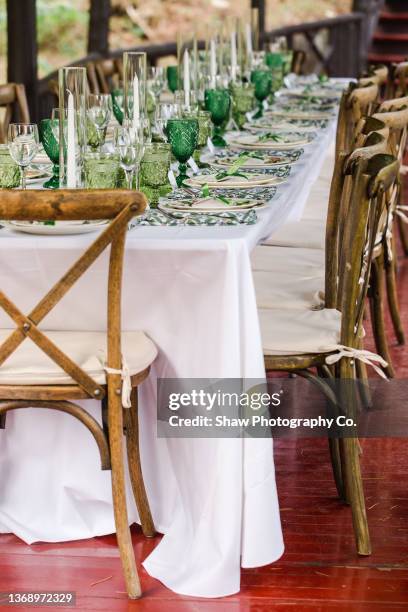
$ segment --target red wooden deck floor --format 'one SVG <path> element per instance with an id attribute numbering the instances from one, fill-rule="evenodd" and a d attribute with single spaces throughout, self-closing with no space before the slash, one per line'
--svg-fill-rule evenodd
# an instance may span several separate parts
<path id="1" fill-rule="evenodd" d="M 137 610 L 151 612 L 210 612 L 221 610 L 228 612 L 266 612 L 270 610 L 327 610 L 378 611 L 408 609 L 408 447 L 406 439 L 364 439 L 362 464 L 373 550 L 371 557 L 359 558 L 355 552 L 350 511 L 337 501 L 331 474 L 326 442 L 322 440 L 278 440 L 275 445 L 276 469 L 286 548 L 284 556 L 275 564 L 261 568 L 242 571 L 241 594 L 217 600 L 198 599 L 178 596 L 153 579 L 139 566 L 144 596 L 137 602 L 127 601 L 114 535 L 64 544 L 41 544 L 27 546 L 12 535 L 0 535 L 0 591 L 19 590 L 72 590 L 77 592 L 77 610 Z M 408 258 L 400 257 L 399 281 L 401 306 L 405 317 L 405 329 L 408 334 Z M 148 541 L 136 527 L 133 532 L 136 557 L 139 564 L 157 544 L 158 538 Z M 393 345 L 392 352 L 399 377 L 408 377 L 408 354 L 406 348 Z"/>

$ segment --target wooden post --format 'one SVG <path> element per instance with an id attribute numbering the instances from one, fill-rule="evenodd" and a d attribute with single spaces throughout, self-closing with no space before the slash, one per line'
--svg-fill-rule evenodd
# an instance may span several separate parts
<path id="1" fill-rule="evenodd" d="M 260 48 L 262 48 L 263 35 L 265 31 L 265 0 L 251 0 L 251 9 L 258 9 L 258 28 L 260 44 Z"/>
<path id="2" fill-rule="evenodd" d="M 111 7 L 110 0 L 91 0 L 88 37 L 88 53 L 96 52 L 106 56 L 109 46 L 108 40 L 109 30 L 109 22 Z"/>
<path id="3" fill-rule="evenodd" d="M 8 81 L 11 82 L 21 83 L 25 85 L 28 103 L 29 104 L 31 121 L 36 121 L 38 117 L 37 76 L 37 46 L 36 23 L 36 0 L 23 0 L 21 3 L 14 0 L 7 0 L 8 66 Z"/>
<path id="4" fill-rule="evenodd" d="M 365 17 L 363 26 L 364 32 L 362 33 L 365 41 L 366 51 L 367 52 L 370 45 L 373 34 L 376 28 L 380 11 L 384 3 L 384 0 L 353 0 L 352 9 L 353 12 L 358 12 L 363 13 Z"/>

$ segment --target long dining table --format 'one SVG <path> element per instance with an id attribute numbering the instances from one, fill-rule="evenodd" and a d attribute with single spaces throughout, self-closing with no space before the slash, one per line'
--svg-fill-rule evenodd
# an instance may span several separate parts
<path id="1" fill-rule="evenodd" d="M 134 227 L 127 235 L 123 290 L 123 330 L 144 329 L 160 350 L 149 377 L 140 388 L 140 431 L 143 474 L 155 524 L 163 538 L 143 563 L 147 572 L 177 593 L 214 598 L 239 592 L 241 567 L 258 567 L 278 560 L 284 549 L 274 471 L 273 442 L 270 438 L 249 439 L 195 438 L 161 438 L 157 436 L 156 387 L 159 378 L 202 378 L 214 380 L 225 378 L 264 379 L 265 374 L 250 256 L 253 248 L 289 220 L 298 220 L 334 137 L 334 118 L 307 147 L 270 203 L 257 213 L 258 221 L 252 225 L 199 227 L 181 226 Z M 38 409 L 9 412 L 6 429 L 0 431 L 0 533 L 14 533 L 26 543 L 78 540 L 115 532 L 109 474 L 99 470 L 97 446 L 87 430 L 69 415 Z M 92 234 L 72 236 L 30 236 L 3 228 L 0 232 L 0 286 L 25 313 L 67 269 L 94 238 Z M 77 330 L 100 330 L 106 327 L 106 258 L 105 253 L 44 321 L 44 329 Z M 139 521 L 129 484 L 128 504 L 131 523 Z M 83 404 L 100 421 L 100 404 L 90 400 Z M 0 327 L 11 327 L 6 315 L 0 312 Z"/>

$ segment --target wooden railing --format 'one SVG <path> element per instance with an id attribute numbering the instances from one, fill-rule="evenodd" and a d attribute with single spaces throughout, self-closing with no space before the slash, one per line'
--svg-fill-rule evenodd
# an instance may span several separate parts
<path id="1" fill-rule="evenodd" d="M 279 28 L 263 34 L 262 39 L 265 44 L 278 36 L 285 36 L 290 49 L 304 49 L 308 58 L 308 70 L 325 71 L 329 76 L 356 77 L 365 69 L 367 52 L 366 25 L 366 19 L 365 14 L 355 12 L 329 19 Z"/>
<path id="2" fill-rule="evenodd" d="M 355 12 L 334 18 L 284 27 L 267 32 L 261 32 L 261 43 L 266 45 L 278 36 L 286 36 L 289 48 L 305 50 L 308 58 L 307 70 L 325 71 L 330 76 L 356 77 L 365 69 L 367 52 L 367 21 L 365 13 Z M 146 45 L 125 49 L 110 50 L 106 53 L 92 53 L 70 65 L 80 66 L 99 59 L 120 57 L 126 50 L 146 52 L 150 64 L 154 66 L 160 58 L 177 55 L 177 49 L 175 41 L 163 44 Z M 40 118 L 49 116 L 52 107 L 55 103 L 55 97 L 50 93 L 49 82 L 57 79 L 58 70 L 38 81 L 39 113 Z M 204 41 L 199 41 L 199 48 L 204 48 Z"/>

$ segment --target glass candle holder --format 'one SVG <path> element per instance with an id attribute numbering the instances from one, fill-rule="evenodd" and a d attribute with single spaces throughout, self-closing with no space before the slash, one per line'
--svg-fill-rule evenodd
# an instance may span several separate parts
<path id="1" fill-rule="evenodd" d="M 213 145 L 219 147 L 225 147 L 227 144 L 223 137 L 224 130 L 223 130 L 222 126 L 229 117 L 229 113 L 231 101 L 230 95 L 227 89 L 207 89 L 205 92 L 205 109 L 210 112 L 212 121 L 215 127 L 214 130 Z"/>
<path id="2" fill-rule="evenodd" d="M 171 157 L 171 149 L 169 144 L 163 143 L 154 143 L 146 145 L 140 168 L 140 189 L 147 197 L 152 208 L 156 208 L 160 197 L 167 191 L 171 190 L 168 179 L 168 173 L 170 169 Z"/>
<path id="3" fill-rule="evenodd" d="M 89 154 L 85 157 L 84 164 L 84 184 L 85 188 L 94 189 L 113 189 L 119 187 L 122 181 L 122 176 L 119 159 L 116 155 L 100 156 L 98 152 L 94 154 Z"/>
<path id="4" fill-rule="evenodd" d="M 59 140 L 59 119 L 42 119 L 39 128 L 40 136 L 40 140 L 46 153 L 53 164 L 53 177 L 44 183 L 43 188 L 54 189 L 59 188 L 60 181 L 59 172 L 59 161 L 60 157 Z"/>
<path id="5" fill-rule="evenodd" d="M 259 105 L 257 115 L 256 113 L 256 118 L 262 117 L 263 113 L 263 101 L 268 97 L 271 92 L 272 76 L 269 70 L 258 69 L 251 72 L 251 81 L 255 87 L 255 96 L 258 101 Z"/>
<path id="6" fill-rule="evenodd" d="M 66 117 L 65 121 L 59 121 L 59 139 L 60 161 L 59 165 L 60 177 L 60 186 L 67 188 L 78 188 L 82 185 L 83 161 L 87 143 L 86 124 L 86 100 L 87 84 L 85 68 L 69 67 L 59 69 L 59 105 L 60 117 Z"/>
<path id="7" fill-rule="evenodd" d="M 19 187 L 21 180 L 21 175 L 20 171 L 19 166 L 15 163 L 10 154 L 9 149 L 7 144 L 0 144 L 0 188 L 7 188 L 7 189 Z"/>
<path id="8" fill-rule="evenodd" d="M 123 56 L 124 84 L 124 118 L 132 123 L 135 130 L 137 125 L 146 114 L 147 95 L 146 86 L 146 77 L 147 73 L 146 62 L 146 53 L 132 52 L 125 52 Z"/>
<path id="9" fill-rule="evenodd" d="M 255 103 L 255 86 L 250 83 L 232 83 L 230 87 L 232 99 L 232 115 L 234 120 L 239 128 L 242 129 L 247 120 L 247 113 L 250 113 L 254 109 Z"/>

